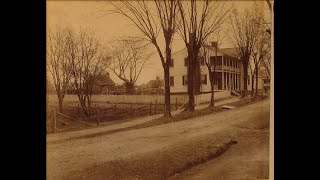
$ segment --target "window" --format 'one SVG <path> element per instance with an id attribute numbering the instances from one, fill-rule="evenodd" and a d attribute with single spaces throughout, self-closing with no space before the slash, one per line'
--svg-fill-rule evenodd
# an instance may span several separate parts
<path id="1" fill-rule="evenodd" d="M 222 64 L 222 56 L 217 56 L 217 61 L 215 60 L 215 56 L 211 56 L 210 58 L 210 62 L 211 66 L 216 65 L 218 66 Z"/>
<path id="2" fill-rule="evenodd" d="M 248 85 L 250 85 L 250 77 L 249 74 L 247 80 L 248 78 Z"/>
<path id="3" fill-rule="evenodd" d="M 215 57 L 211 56 L 210 59 L 210 65 L 214 65 Z"/>
<path id="4" fill-rule="evenodd" d="M 170 86 L 174 86 L 174 76 L 170 76 L 170 83 L 169 81 Z"/>
<path id="5" fill-rule="evenodd" d="M 201 75 L 201 84 L 207 84 L 207 75 Z"/>
<path id="6" fill-rule="evenodd" d="M 186 75 L 182 77 L 182 83 L 183 85 L 187 85 L 188 83 L 187 79 L 187 75 Z"/>
<path id="7" fill-rule="evenodd" d="M 198 61 L 199 60 L 201 66 L 204 66 L 205 64 L 204 59 L 205 61 L 204 57 L 198 57 Z"/>
<path id="8" fill-rule="evenodd" d="M 173 63 L 173 59 L 171 59 L 170 63 L 170 67 L 173 67 L 174 61 Z"/>
<path id="9" fill-rule="evenodd" d="M 184 60 L 184 66 L 187 66 L 188 64 L 188 60 L 187 56 Z"/>

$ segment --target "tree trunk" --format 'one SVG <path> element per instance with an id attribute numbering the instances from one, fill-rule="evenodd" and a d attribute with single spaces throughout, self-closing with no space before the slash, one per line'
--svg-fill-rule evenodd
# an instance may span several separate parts
<path id="1" fill-rule="evenodd" d="M 81 107 L 83 112 L 88 119 L 89 116 L 89 112 L 88 112 L 86 103 L 87 99 L 86 100 L 87 96 L 83 94 L 80 94 L 78 95 Z"/>
<path id="2" fill-rule="evenodd" d="M 245 59 L 243 62 L 243 69 L 244 77 L 243 79 L 244 87 L 242 95 L 242 97 L 246 97 L 247 95 L 247 87 L 248 73 L 248 61 Z"/>
<path id="3" fill-rule="evenodd" d="M 258 95 L 258 67 L 256 66 L 255 70 L 256 68 L 256 73 L 255 71 L 256 75 L 255 74 L 256 77 L 256 88 L 255 97 L 259 96 Z"/>
<path id="4" fill-rule="evenodd" d="M 196 61 L 194 59 L 194 72 L 193 76 L 194 80 L 194 94 L 196 95 L 200 94 L 201 80 L 200 64 L 198 61 L 198 57 Z M 196 56 L 199 54 L 197 53 L 194 55 Z"/>
<path id="5" fill-rule="evenodd" d="M 211 73 L 210 65 L 209 67 L 207 66 L 209 74 L 209 78 L 211 87 L 211 98 L 209 107 L 213 108 L 214 106 L 214 74 L 216 73 L 212 72 Z"/>
<path id="6" fill-rule="evenodd" d="M 86 105 L 85 105 L 83 101 L 80 101 L 80 104 L 84 114 L 85 114 L 86 117 L 90 117 L 89 116 Z"/>
<path id="7" fill-rule="evenodd" d="M 63 107 L 63 98 L 60 96 L 58 96 L 58 104 L 59 112 L 62 113 Z"/>
<path id="8" fill-rule="evenodd" d="M 253 98 L 254 94 L 254 76 L 252 73 L 251 80 L 252 83 L 251 84 L 251 90 L 252 88 L 251 95 Z"/>
<path id="9" fill-rule="evenodd" d="M 125 82 L 126 88 L 128 94 L 134 94 L 135 90 L 134 87 L 134 83 L 130 82 Z"/>
<path id="10" fill-rule="evenodd" d="M 211 87 L 211 96 L 210 107 L 214 108 L 214 83 L 212 80 Z"/>
<path id="11" fill-rule="evenodd" d="M 91 115 L 91 95 L 88 94 L 87 97 L 88 101 L 87 99 L 88 113 L 88 117 L 92 116 Z"/>
<path id="12" fill-rule="evenodd" d="M 188 68 L 188 74 L 187 72 L 188 80 L 188 94 L 189 98 L 188 105 L 186 110 L 193 112 L 194 111 L 195 99 L 194 92 L 194 88 L 193 75 L 192 77 L 193 72 L 192 68 Z"/>
<path id="13" fill-rule="evenodd" d="M 172 120 L 171 113 L 170 91 L 170 76 L 169 72 L 171 57 L 171 47 L 170 47 L 172 36 L 172 31 L 166 32 L 165 30 L 164 32 L 166 44 L 166 60 L 164 63 L 164 58 L 160 49 L 155 39 L 152 42 L 155 46 L 161 59 L 163 68 L 164 70 L 164 74 L 165 92 L 165 105 L 164 114 L 163 116 L 167 118 L 171 118 L 169 119 Z"/>
<path id="14" fill-rule="evenodd" d="M 170 81 L 169 76 L 170 78 L 169 71 L 169 62 L 168 65 L 166 63 L 166 67 L 164 69 L 164 74 L 165 90 L 165 107 L 163 116 L 167 118 L 170 118 L 171 120 L 171 110 L 170 93 Z"/>
<path id="15" fill-rule="evenodd" d="M 188 89 L 188 93 L 189 99 L 187 108 L 185 110 L 191 111 L 192 112 L 194 111 L 195 101 L 195 77 L 194 79 L 195 71 L 195 65 L 197 61 L 197 59 L 198 51 L 191 46 L 191 47 L 188 47 L 188 58 L 187 75 Z"/>

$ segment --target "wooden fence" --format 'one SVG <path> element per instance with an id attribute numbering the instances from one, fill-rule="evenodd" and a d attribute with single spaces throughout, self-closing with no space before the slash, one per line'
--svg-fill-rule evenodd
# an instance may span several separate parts
<path id="1" fill-rule="evenodd" d="M 109 103 L 113 104 L 117 103 L 142 104 L 148 104 L 153 103 L 154 105 L 157 101 L 158 104 L 164 104 L 164 95 L 93 95 L 92 98 L 92 102 L 97 103 Z M 188 99 L 188 95 L 186 94 L 182 94 L 184 95 L 171 95 L 170 98 L 172 104 L 176 103 L 179 104 L 184 104 Z M 196 95 L 195 97 L 195 101 L 197 105 L 203 103 L 210 102 L 211 94 L 209 93 L 205 94 Z M 221 99 L 224 98 L 231 96 L 231 91 L 218 91 L 216 92 L 215 93 L 215 100 Z M 79 101 L 77 96 L 75 95 L 66 95 L 64 99 L 64 102 L 69 103 L 78 103 Z M 48 102 L 51 103 L 57 103 L 57 99 L 56 95 L 48 95 Z"/>
<path id="2" fill-rule="evenodd" d="M 94 126 L 93 122 L 95 121 L 97 126 L 101 123 L 101 119 L 110 116 L 118 118 L 129 117 L 137 117 L 143 115 L 151 115 L 163 113 L 164 109 L 164 104 L 158 104 L 157 102 L 153 103 L 136 107 L 131 104 L 125 104 L 129 107 L 125 108 L 118 108 L 116 103 L 112 107 L 104 108 L 102 106 L 95 104 L 91 111 L 91 115 L 89 119 L 83 116 L 78 116 L 83 113 L 79 106 L 75 106 L 72 111 L 75 111 L 74 116 L 72 116 L 57 112 L 57 110 L 53 108 L 50 108 L 47 113 L 47 120 L 46 118 L 47 126 L 47 133 L 54 133 L 60 131 L 64 129 L 58 129 L 57 124 L 60 123 L 61 118 L 65 118 L 72 122 L 88 126 Z M 176 102 L 176 104 L 172 105 L 172 110 L 177 110 L 179 106 Z M 90 123 L 85 122 L 83 118 L 92 122 Z M 108 121 L 103 121 L 106 122 Z"/>

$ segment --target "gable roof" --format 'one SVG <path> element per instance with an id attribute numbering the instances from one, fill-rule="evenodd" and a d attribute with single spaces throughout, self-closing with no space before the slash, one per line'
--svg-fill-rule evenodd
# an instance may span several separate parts
<path id="1" fill-rule="evenodd" d="M 115 84 L 111 78 L 110 79 L 109 73 L 107 73 L 103 75 L 99 78 L 98 83 L 101 87 L 101 85 L 104 86 L 114 86 Z"/>
<path id="2" fill-rule="evenodd" d="M 162 80 L 150 80 L 146 85 L 151 88 L 156 88 L 164 86 L 164 80 L 160 79 Z"/>

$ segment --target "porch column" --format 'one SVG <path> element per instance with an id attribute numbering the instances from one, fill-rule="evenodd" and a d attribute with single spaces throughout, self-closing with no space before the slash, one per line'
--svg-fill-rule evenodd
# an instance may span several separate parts
<path id="1" fill-rule="evenodd" d="M 233 74 L 234 80 L 234 90 L 236 90 L 236 74 L 235 73 Z"/>
<path id="2" fill-rule="evenodd" d="M 221 64 L 222 62 L 221 67 L 222 71 L 221 69 L 222 74 L 221 72 L 222 76 L 222 90 L 225 90 L 224 85 L 225 84 L 224 81 L 224 66 L 223 65 L 224 59 L 223 55 L 222 57 L 222 61 Z"/>
<path id="3" fill-rule="evenodd" d="M 229 73 L 229 90 L 231 90 L 231 73 Z"/>
<path id="4" fill-rule="evenodd" d="M 236 80 L 236 88 L 234 89 L 238 90 L 238 76 L 239 75 L 235 74 Z"/>
<path id="5" fill-rule="evenodd" d="M 236 90 L 240 90 L 240 74 L 237 74 L 238 79 L 237 77 L 238 83 L 238 89 Z"/>
<path id="6" fill-rule="evenodd" d="M 240 74 L 238 74 L 238 90 L 240 90 Z"/>
<path id="7" fill-rule="evenodd" d="M 234 86 L 234 75 L 235 74 L 231 73 L 231 80 L 232 78 L 231 84 L 232 82 L 231 86 L 231 90 L 233 90 Z"/>
<path id="8" fill-rule="evenodd" d="M 229 75 L 228 77 L 228 72 L 226 72 L 225 75 L 225 83 L 226 81 L 225 86 L 226 86 L 225 89 L 228 90 L 228 86 L 229 80 L 228 82 Z"/>
<path id="9" fill-rule="evenodd" d="M 230 90 L 233 90 L 233 73 L 231 71 L 230 75 L 231 79 L 230 84 Z"/>
<path id="10" fill-rule="evenodd" d="M 233 90 L 233 73 L 231 73 L 231 90 Z"/>

